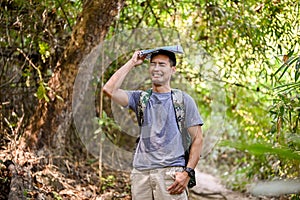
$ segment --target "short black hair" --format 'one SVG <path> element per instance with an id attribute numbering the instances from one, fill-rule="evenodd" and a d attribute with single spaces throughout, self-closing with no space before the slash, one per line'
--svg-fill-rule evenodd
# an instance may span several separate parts
<path id="1" fill-rule="evenodd" d="M 150 57 L 150 62 L 152 61 L 153 57 L 157 56 L 158 55 L 164 55 L 169 57 L 169 61 L 171 65 L 172 66 L 176 66 L 176 58 L 175 53 L 171 52 L 172 51 L 163 50 L 159 50 L 159 51 L 152 53 Z"/>

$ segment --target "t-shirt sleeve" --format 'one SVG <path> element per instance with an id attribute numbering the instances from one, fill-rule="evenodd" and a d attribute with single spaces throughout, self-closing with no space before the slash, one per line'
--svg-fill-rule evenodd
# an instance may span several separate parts
<path id="1" fill-rule="evenodd" d="M 128 90 L 130 91 L 126 91 L 128 96 L 128 105 L 127 107 L 132 110 L 136 113 L 137 113 L 137 107 L 138 105 L 141 92 L 142 91 L 133 90 L 135 91 L 131 90 Z"/>
<path id="2" fill-rule="evenodd" d="M 204 124 L 199 112 L 196 104 L 193 98 L 189 95 L 185 93 L 184 94 L 185 115 L 185 125 L 187 128 L 198 125 L 202 126 Z"/>

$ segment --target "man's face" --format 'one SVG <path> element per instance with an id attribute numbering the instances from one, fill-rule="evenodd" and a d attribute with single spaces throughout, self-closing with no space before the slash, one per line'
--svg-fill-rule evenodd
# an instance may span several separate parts
<path id="1" fill-rule="evenodd" d="M 150 66 L 149 70 L 151 79 L 153 84 L 156 85 L 160 86 L 169 84 L 169 83 L 171 79 L 171 75 L 174 74 L 176 69 L 175 66 L 171 66 L 169 59 L 169 57 L 165 55 L 158 55 L 154 57 L 153 57 L 150 63 Z"/>

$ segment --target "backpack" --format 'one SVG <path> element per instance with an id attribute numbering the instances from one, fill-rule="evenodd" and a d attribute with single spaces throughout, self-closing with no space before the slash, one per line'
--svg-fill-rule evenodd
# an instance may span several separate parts
<path id="1" fill-rule="evenodd" d="M 191 143 L 191 139 L 189 134 L 186 128 L 184 128 L 185 116 L 184 96 L 182 91 L 177 89 L 172 89 L 171 92 L 172 99 L 174 110 L 175 112 L 177 125 L 182 137 L 183 146 L 185 150 L 185 162 L 186 166 L 189 158 L 189 156 Z M 137 109 L 137 117 L 139 126 L 143 126 L 142 125 L 144 121 L 144 112 L 148 103 L 149 100 L 152 93 L 152 89 L 147 89 L 149 90 L 143 91 L 141 92 Z M 196 185 L 196 182 L 195 177 L 191 177 L 188 186 L 190 188 Z"/>

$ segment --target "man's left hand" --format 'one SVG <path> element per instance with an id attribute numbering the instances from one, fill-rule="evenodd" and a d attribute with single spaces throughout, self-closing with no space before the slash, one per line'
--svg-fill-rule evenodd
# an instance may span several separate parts
<path id="1" fill-rule="evenodd" d="M 185 191 L 185 190 L 187 187 L 190 177 L 189 177 L 187 172 L 183 171 L 184 172 L 176 172 L 175 179 L 174 183 L 169 187 L 167 189 L 170 193 L 171 194 L 180 194 Z"/>

